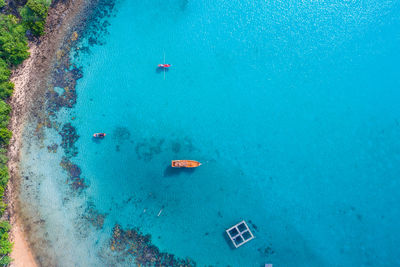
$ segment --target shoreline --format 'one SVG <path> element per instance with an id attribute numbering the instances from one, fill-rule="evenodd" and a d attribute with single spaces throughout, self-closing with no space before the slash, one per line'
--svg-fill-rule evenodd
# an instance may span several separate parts
<path id="1" fill-rule="evenodd" d="M 66 38 L 71 34 L 73 26 L 79 21 L 79 16 L 85 9 L 86 4 L 85 0 L 70 0 L 65 2 L 59 1 L 54 2 L 50 8 L 45 28 L 46 34 L 34 42 L 29 42 L 29 47 L 30 57 L 23 62 L 18 68 L 14 70 L 11 77 L 11 81 L 15 84 L 14 92 L 10 100 L 12 110 L 9 128 L 13 133 L 8 150 L 9 161 L 8 166 L 10 174 L 10 179 L 6 194 L 6 201 L 8 205 L 6 216 L 12 226 L 10 238 L 14 244 L 11 256 L 13 260 L 10 266 L 40 266 L 37 256 L 30 240 L 30 234 L 23 223 L 19 198 L 20 176 L 19 167 L 21 148 L 23 144 L 23 135 L 25 123 L 36 113 L 32 112 L 36 105 L 40 109 L 41 100 L 47 88 L 47 81 L 55 61 L 57 52 L 61 47 Z"/>
<path id="2" fill-rule="evenodd" d="M 10 178 L 8 186 L 7 196 L 8 212 L 9 221 L 12 227 L 10 233 L 10 238 L 13 243 L 13 249 L 10 256 L 13 260 L 10 266 L 14 267 L 23 266 L 38 266 L 35 258 L 30 248 L 29 242 L 22 223 L 18 212 L 18 201 L 20 177 L 19 172 L 19 167 L 20 151 L 22 144 L 22 135 L 27 113 L 29 109 L 28 100 L 33 95 L 28 95 L 28 89 L 32 86 L 27 84 L 30 80 L 30 76 L 35 64 L 38 47 L 34 44 L 30 43 L 30 57 L 23 62 L 12 74 L 11 80 L 15 85 L 13 94 L 11 98 L 10 104 L 12 108 L 12 113 L 10 121 L 10 129 L 13 133 L 8 150 L 9 159 L 8 166 L 10 174 Z"/>

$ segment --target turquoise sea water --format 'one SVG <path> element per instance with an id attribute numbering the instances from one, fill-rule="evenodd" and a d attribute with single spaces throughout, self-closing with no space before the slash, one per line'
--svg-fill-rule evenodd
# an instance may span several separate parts
<path id="1" fill-rule="evenodd" d="M 123 263 L 110 248 L 112 229 L 117 222 L 125 229 L 137 227 L 145 234 L 150 234 L 152 243 L 161 250 L 182 258 L 190 257 L 199 266 L 263 266 L 266 262 L 279 266 L 400 266 L 399 232 L 400 122 L 400 72 L 397 65 L 400 59 L 400 7 L 397 1 L 219 1 L 165 0 L 123 1 L 117 3 L 114 17 L 110 18 L 103 45 L 91 46 L 91 52 L 72 59 L 84 72 L 77 85 L 77 103 L 73 109 L 60 111 L 59 122 L 72 122 L 80 137 L 76 143 L 78 155 L 71 160 L 79 165 L 88 187 L 81 193 L 72 194 L 65 182 L 66 174 L 58 165 L 63 152 L 51 153 L 42 145 L 26 144 L 22 164 L 25 173 L 37 178 L 26 180 L 22 197 L 35 205 L 39 202 L 38 213 L 45 221 L 42 231 L 60 266 L 133 265 L 126 257 Z M 224 230 L 245 219 L 256 238 L 238 249 L 232 249 L 225 236 Z M 106 216 L 103 227 L 84 226 L 79 219 L 86 216 L 88 204 Z M 168 167 L 172 159 L 197 159 L 205 164 L 194 171 L 174 171 Z M 49 129 L 44 144 L 60 143 L 60 135 Z M 107 132 L 106 138 L 98 143 L 92 139 L 93 132 Z M 164 55 L 171 68 L 167 73 L 156 69 L 163 62 Z"/>

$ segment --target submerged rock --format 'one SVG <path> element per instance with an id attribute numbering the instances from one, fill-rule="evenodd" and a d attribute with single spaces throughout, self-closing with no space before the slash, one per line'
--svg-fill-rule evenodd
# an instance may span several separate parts
<path id="1" fill-rule="evenodd" d="M 58 144 L 55 144 L 54 142 L 54 144 L 47 146 L 48 152 L 51 153 L 56 153 L 58 148 Z"/>
<path id="2" fill-rule="evenodd" d="M 78 34 L 75 30 L 72 34 L 71 39 L 71 41 L 76 41 L 77 40 L 79 35 Z"/>

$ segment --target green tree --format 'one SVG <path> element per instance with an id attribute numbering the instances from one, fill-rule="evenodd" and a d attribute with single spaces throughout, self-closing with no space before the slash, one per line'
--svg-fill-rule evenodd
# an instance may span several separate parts
<path id="1" fill-rule="evenodd" d="M 9 223 L 6 221 L 0 221 L 0 266 L 4 266 L 10 263 L 11 262 L 11 258 L 6 255 L 11 252 L 12 248 L 12 243 L 10 243 L 8 239 L 9 235 L 8 234 L 11 228 Z"/>
<path id="2" fill-rule="evenodd" d="M 0 100 L 0 127 L 2 127 L 3 128 L 8 126 L 9 119 L 9 115 L 11 110 L 10 106 L 6 103 L 4 101 Z M 1 148 L 0 150 L 0 155 L 3 154 Z"/>
<path id="3" fill-rule="evenodd" d="M 7 166 L 6 165 L 2 165 L 0 168 L 0 218 L 3 213 L 6 207 L 6 205 L 2 200 L 2 199 L 4 195 L 5 188 L 9 179 L 9 175 Z M 1 252 L 0 254 L 1 256 Z"/>
<path id="4" fill-rule="evenodd" d="M 36 36 L 41 36 L 44 32 L 44 28 L 48 12 L 49 3 L 45 0 L 28 0 L 25 6 L 20 10 L 20 14 L 22 18 L 24 24 L 26 28 L 31 30 Z"/>
<path id="5" fill-rule="evenodd" d="M 1 199 L 0 201 L 0 214 L 1 216 L 4 212 L 7 206 L 6 203 L 4 203 Z M 2 198 L 4 194 L 4 189 L 2 188 L 0 188 L 0 197 Z"/>
<path id="6" fill-rule="evenodd" d="M 9 82 L 9 78 L 11 73 L 7 64 L 4 60 L 0 58 L 0 99 L 5 99 L 9 97 L 12 93 L 12 91 L 14 87 L 13 83 Z"/>
<path id="7" fill-rule="evenodd" d="M 7 64 L 4 60 L 0 58 L 0 82 L 8 81 L 9 77 L 10 77 L 11 73 Z"/>
<path id="8" fill-rule="evenodd" d="M 17 65 L 21 63 L 25 59 L 29 56 L 27 41 L 25 35 L 25 30 L 23 26 L 19 24 L 17 18 L 12 15 L 0 15 L 0 58 L 5 61 L 9 65 Z"/>
<path id="9" fill-rule="evenodd" d="M 12 94 L 14 88 L 14 84 L 8 81 L 6 82 L 0 83 L 0 99 L 5 99 L 9 98 Z"/>
<path id="10" fill-rule="evenodd" d="M 0 145 L 7 145 L 9 144 L 9 140 L 10 140 L 12 136 L 12 132 L 6 128 L 4 127 L 5 128 L 0 128 Z"/>
<path id="11" fill-rule="evenodd" d="M 5 186 L 7 183 L 9 179 L 9 175 L 7 166 L 5 165 L 4 165 L 0 167 L 0 187 L 5 187 Z"/>

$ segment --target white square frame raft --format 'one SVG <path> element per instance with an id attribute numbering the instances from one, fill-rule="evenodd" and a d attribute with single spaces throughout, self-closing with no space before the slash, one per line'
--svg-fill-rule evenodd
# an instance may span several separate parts
<path id="1" fill-rule="evenodd" d="M 243 220 L 230 228 L 226 230 L 226 232 L 235 247 L 236 248 L 237 248 L 248 242 L 253 239 L 254 239 L 254 235 L 253 235 L 245 221 Z"/>

